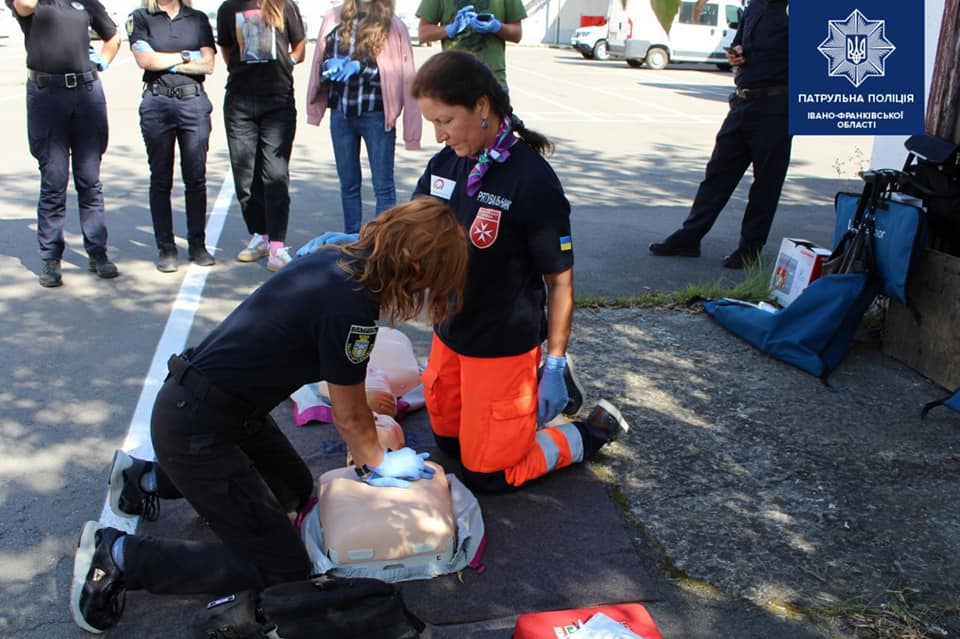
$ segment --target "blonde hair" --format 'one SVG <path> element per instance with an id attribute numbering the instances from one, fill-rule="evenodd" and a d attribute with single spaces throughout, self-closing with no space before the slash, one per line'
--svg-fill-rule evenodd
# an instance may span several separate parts
<path id="1" fill-rule="evenodd" d="M 260 5 L 264 20 L 266 24 L 274 28 L 281 33 L 285 31 L 285 18 L 284 9 L 288 0 L 261 0 Z"/>
<path id="2" fill-rule="evenodd" d="M 370 0 L 366 7 L 366 14 L 363 19 L 359 19 L 360 9 L 358 5 L 358 0 L 344 0 L 341 11 L 340 38 L 344 46 L 349 49 L 355 24 L 356 24 L 356 41 L 354 47 L 355 58 L 374 58 L 382 49 L 391 28 L 391 23 L 394 13 L 394 0 Z"/>
<path id="3" fill-rule="evenodd" d="M 430 322 L 439 323 L 460 310 L 468 259 L 468 249 L 465 231 L 450 208 L 434 198 L 420 198 L 387 210 L 363 226 L 356 242 L 334 248 L 342 252 L 345 259 L 339 260 L 340 267 L 379 299 L 381 313 L 389 322 L 401 322 L 415 318 L 426 309 Z"/>
<path id="4" fill-rule="evenodd" d="M 148 13 L 153 14 L 158 13 L 162 11 L 159 5 L 157 0 L 142 0 L 142 7 L 147 10 Z M 192 3 L 191 0 L 180 0 L 181 7 L 182 6 L 192 7 Z"/>

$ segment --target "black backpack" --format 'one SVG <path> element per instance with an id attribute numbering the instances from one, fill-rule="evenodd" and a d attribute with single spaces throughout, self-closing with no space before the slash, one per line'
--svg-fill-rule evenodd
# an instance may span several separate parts
<path id="1" fill-rule="evenodd" d="M 395 585 L 374 579 L 318 576 L 308 580 L 278 584 L 259 592 L 249 590 L 229 595 L 208 603 L 206 611 L 195 625 L 195 638 L 200 639 L 340 639 L 416 639 L 426 626 L 407 609 Z"/>

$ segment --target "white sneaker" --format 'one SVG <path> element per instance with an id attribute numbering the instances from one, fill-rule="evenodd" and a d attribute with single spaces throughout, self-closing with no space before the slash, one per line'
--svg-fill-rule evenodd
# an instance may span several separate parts
<path id="1" fill-rule="evenodd" d="M 270 254 L 268 258 L 267 267 L 269 271 L 274 272 L 279 270 L 290 262 L 292 258 L 287 247 L 284 246 L 276 251 L 276 253 Z"/>
<path id="2" fill-rule="evenodd" d="M 269 243 L 261 234 L 254 234 L 246 245 L 237 255 L 237 260 L 241 262 L 254 262 L 259 260 L 269 254 Z"/>

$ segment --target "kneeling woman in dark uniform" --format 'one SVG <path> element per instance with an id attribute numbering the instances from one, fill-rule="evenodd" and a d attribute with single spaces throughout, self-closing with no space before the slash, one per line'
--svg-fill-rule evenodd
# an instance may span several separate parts
<path id="1" fill-rule="evenodd" d="M 150 187 L 150 208 L 158 254 L 157 269 L 163 272 L 177 271 L 178 254 L 173 228 L 171 197 L 173 178 L 174 145 L 179 143 L 182 177 L 184 184 L 189 259 L 202 266 L 211 266 L 215 261 L 205 247 L 206 199 L 206 160 L 211 129 L 211 104 L 203 88 L 204 76 L 213 72 L 215 47 L 211 26 L 206 15 L 177 0 L 144 0 L 144 7 L 131 13 L 126 24 L 129 41 L 138 65 L 143 69 L 144 90 L 140 110 L 141 131 L 145 142 L 151 174 Z"/>
<path id="2" fill-rule="evenodd" d="M 126 589 L 175 594 L 220 594 L 307 578 L 312 564 L 288 514 L 303 509 L 314 485 L 309 469 L 271 418 L 270 411 L 303 384 L 328 380 L 335 424 L 358 467 L 358 479 L 376 486 L 398 486 L 433 474 L 424 463 L 426 453 L 417 454 L 408 448 L 387 452 L 380 446 L 364 389 L 367 361 L 376 337 L 378 315 L 391 322 L 410 320 L 424 311 L 436 323 L 458 309 L 468 258 L 466 235 L 451 210 L 435 200 L 420 200 L 392 208 L 363 227 L 357 242 L 295 260 L 258 288 L 191 352 L 169 359 L 170 374 L 158 395 L 152 412 L 151 431 L 157 463 L 117 455 L 111 474 L 111 505 L 122 514 L 139 514 L 150 498 L 184 496 L 220 539 L 219 543 L 134 536 L 90 522 L 85 526 L 75 558 L 71 610 L 77 625 L 97 633 L 118 623 Z"/>
<path id="3" fill-rule="evenodd" d="M 41 186 L 37 211 L 39 248 L 42 261 L 39 282 L 44 288 L 62 285 L 61 260 L 65 247 L 63 232 L 71 157 L 84 246 L 89 258 L 89 269 L 103 279 L 118 276 L 118 268 L 107 258 L 107 236 L 100 170 L 101 158 L 107 147 L 108 129 L 106 102 L 98 72 L 107 68 L 119 49 L 120 38 L 103 5 L 97 0 L 6 0 L 24 33 L 28 72 L 27 89 L 27 123 L 30 151 L 39 163 Z M 91 48 L 89 33 L 91 27 L 103 40 L 99 55 Z"/>

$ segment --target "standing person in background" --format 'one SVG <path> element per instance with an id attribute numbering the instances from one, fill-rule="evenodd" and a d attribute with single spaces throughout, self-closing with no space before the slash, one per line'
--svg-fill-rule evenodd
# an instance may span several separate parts
<path id="1" fill-rule="evenodd" d="M 205 176 L 212 106 L 203 88 L 204 76 L 213 73 L 215 48 L 212 30 L 206 15 L 191 8 L 188 0 L 144 0 L 144 6 L 130 14 L 126 26 L 129 42 L 138 65 L 143 69 L 144 90 L 140 107 L 140 123 L 150 166 L 150 207 L 155 239 L 159 254 L 156 266 L 161 273 L 177 271 L 178 255 L 173 228 L 171 197 L 175 145 L 180 144 L 181 175 L 184 182 L 189 259 L 201 266 L 211 266 L 215 261 L 205 247 L 205 232 L 207 201 Z"/>
<path id="2" fill-rule="evenodd" d="M 422 127 L 421 112 L 408 91 L 415 72 L 412 48 L 405 25 L 394 13 L 393 0 L 346 0 L 343 4 L 328 11 L 320 28 L 307 91 L 307 122 L 318 126 L 328 105 L 331 111 L 330 128 L 340 188 L 345 233 L 359 232 L 362 220 L 360 141 L 364 140 L 371 169 L 376 202 L 375 216 L 396 204 L 394 165 L 397 120 L 403 112 L 403 134 L 406 150 L 419 150 Z"/>
<path id="3" fill-rule="evenodd" d="M 740 270 L 746 264 L 757 261 L 769 234 L 790 160 L 792 138 L 788 131 L 788 0 L 753 0 L 746 8 L 727 55 L 729 63 L 735 67 L 736 90 L 729 98 L 730 109 L 717 135 L 714 149 L 690 211 L 681 228 L 661 242 L 649 244 L 649 252 L 655 256 L 700 257 L 700 240 L 709 232 L 748 168 L 752 163 L 754 176 L 742 222 L 738 248 L 723 258 L 723 267 Z"/>
<path id="4" fill-rule="evenodd" d="M 27 126 L 30 151 L 39 163 L 41 182 L 37 212 L 39 249 L 42 262 L 38 281 L 42 287 L 62 286 L 61 260 L 65 248 L 64 233 L 66 197 L 71 161 L 78 202 L 81 228 L 90 271 L 102 278 L 114 278 L 120 272 L 107 255 L 107 232 L 100 174 L 101 159 L 108 142 L 108 123 L 105 97 L 98 73 L 107 69 L 119 50 L 121 36 L 99 0 L 5 0 L 23 31 L 27 57 Z M 91 47 L 89 33 L 91 27 L 101 37 L 102 43 L 99 54 Z"/>
<path id="5" fill-rule="evenodd" d="M 224 101 L 224 121 L 237 198 L 251 238 L 236 258 L 242 262 L 253 262 L 268 256 L 267 268 L 271 271 L 279 270 L 292 259 L 285 245 L 290 209 L 289 184 L 289 164 L 296 127 L 296 111 L 293 83 L 293 66 L 303 61 L 306 41 L 299 10 L 291 0 L 226 0 L 219 8 L 217 18 L 218 32 L 216 40 L 229 70 Z"/>
<path id="6" fill-rule="evenodd" d="M 522 0 L 432 0 L 422 0 L 416 14 L 421 19 L 418 34 L 420 43 L 441 40 L 443 50 L 462 49 L 472 52 L 493 71 L 498 81 L 507 88 L 506 74 L 505 45 L 507 41 L 517 43 L 522 39 L 522 21 L 527 15 Z"/>

